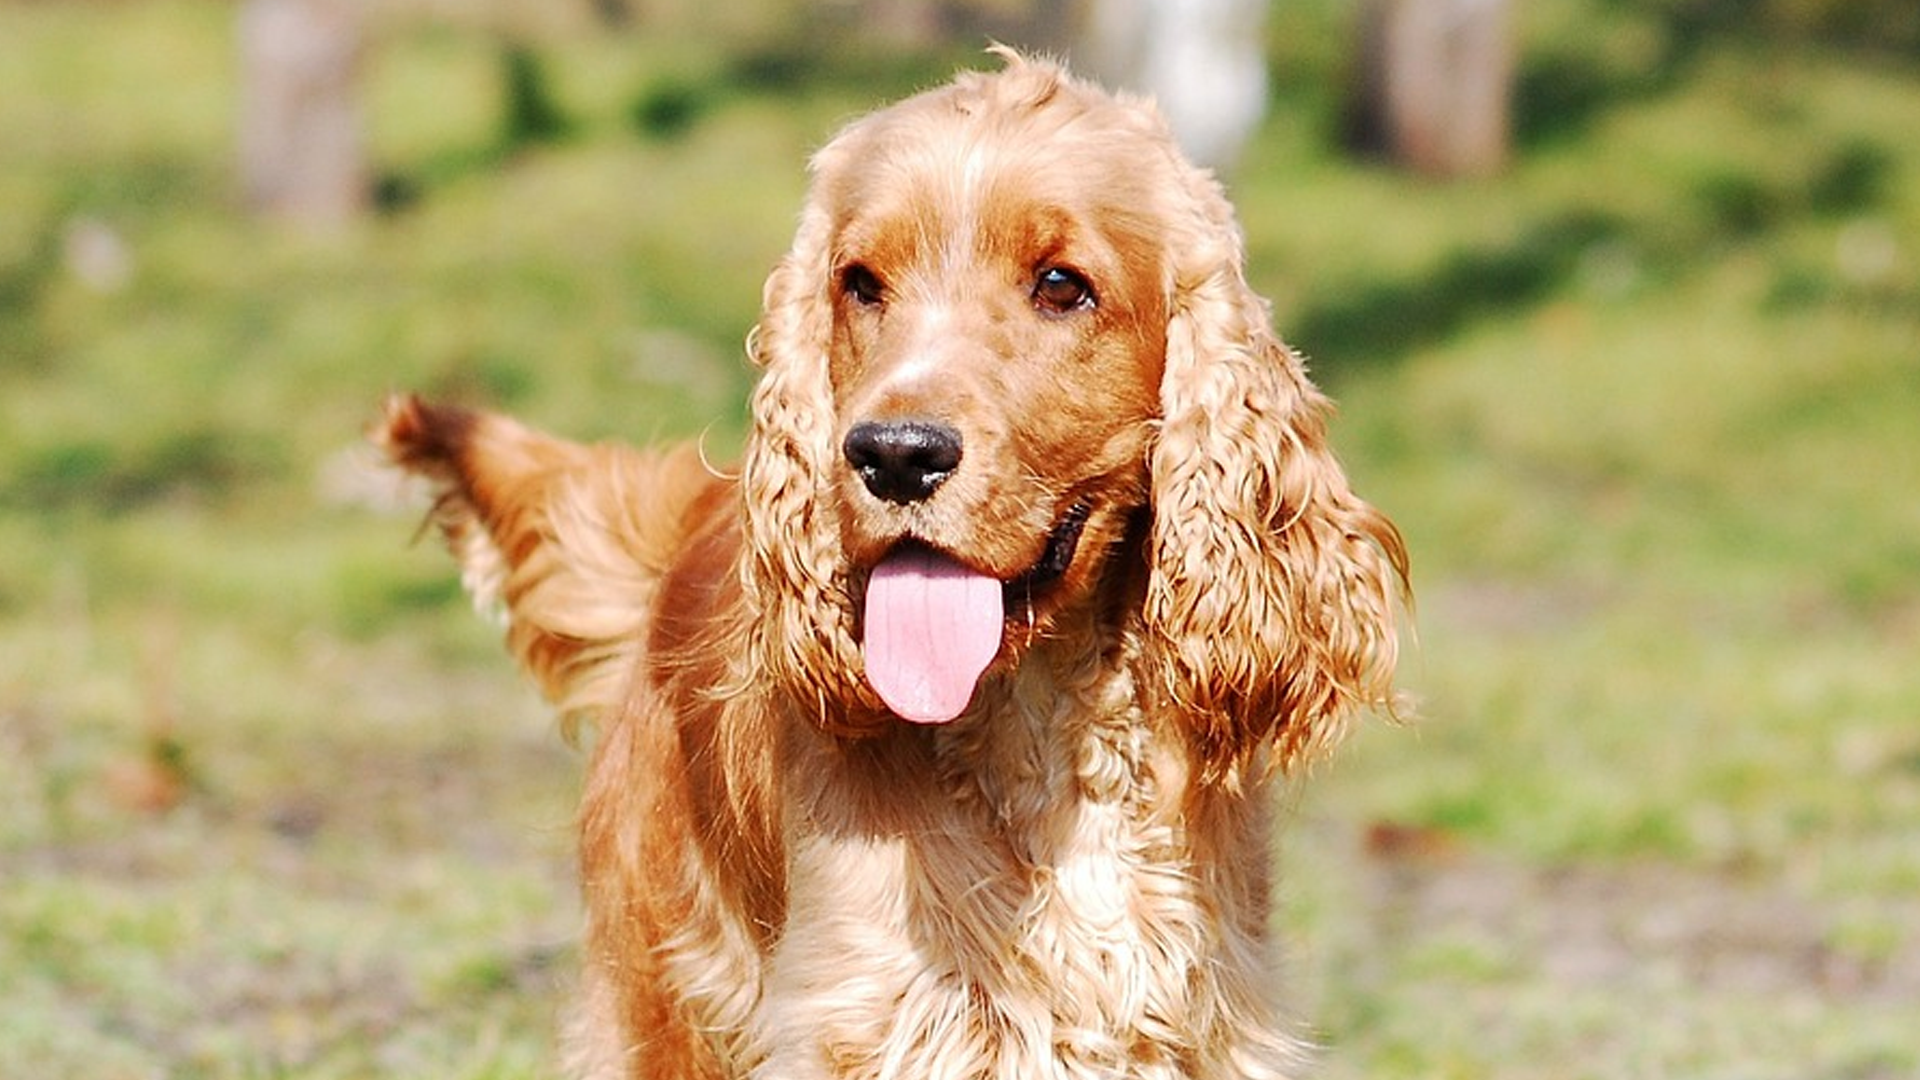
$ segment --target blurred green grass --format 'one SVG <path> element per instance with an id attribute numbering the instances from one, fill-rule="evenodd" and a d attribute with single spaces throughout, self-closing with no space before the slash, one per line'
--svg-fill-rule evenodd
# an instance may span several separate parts
<path id="1" fill-rule="evenodd" d="M 229 4 L 0 4 L 0 728 L 0 1076 L 524 1076 L 544 1074 L 575 935 L 567 826 L 579 765 L 459 594 L 444 560 L 354 465 L 356 436 L 383 392 L 403 386 L 498 405 L 582 438 L 702 436 L 724 457 L 744 428 L 742 339 L 799 207 L 803 159 L 840 121 L 974 54 L 842 58 L 733 39 L 555 30 L 518 37 L 523 78 L 564 123 L 531 142 L 508 121 L 503 35 L 476 22 L 397 15 L 380 21 L 366 109 L 387 209 L 338 236 L 274 231 L 241 215 L 230 171 L 234 81 Z M 1260 289 L 1344 408 L 1335 436 L 1360 488 L 1401 522 L 1414 553 L 1420 629 L 1402 681 L 1424 701 L 1415 726 L 1371 725 L 1291 795 L 1280 916 L 1293 956 L 1284 978 L 1334 1077 L 1909 1076 L 1920 1072 L 1910 1007 L 1920 992 L 1920 252 L 1920 75 L 1910 58 L 1770 35 L 1698 36 L 1682 5 L 1544 0 L 1525 9 L 1521 156 L 1501 179 L 1453 186 L 1416 181 L 1338 153 L 1345 5 L 1319 0 L 1274 10 L 1275 109 L 1233 183 Z M 106 234 L 124 248 L 124 281 L 75 272 L 75 244 Z"/>

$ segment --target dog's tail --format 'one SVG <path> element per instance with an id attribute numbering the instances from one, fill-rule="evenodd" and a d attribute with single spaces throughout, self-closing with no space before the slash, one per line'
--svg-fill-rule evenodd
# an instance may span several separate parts
<path id="1" fill-rule="evenodd" d="M 614 444 L 583 445 L 536 432 L 504 416 L 423 402 L 410 394 L 390 397 L 371 438 L 396 465 L 430 483 L 435 501 L 428 523 L 439 530 L 461 566 L 462 581 L 479 607 L 504 613 L 509 648 L 559 710 L 570 738 L 582 722 L 598 724 L 621 706 L 644 647 L 652 605 L 661 578 L 685 540 L 687 508 L 717 481 L 690 447 L 657 455 Z"/>

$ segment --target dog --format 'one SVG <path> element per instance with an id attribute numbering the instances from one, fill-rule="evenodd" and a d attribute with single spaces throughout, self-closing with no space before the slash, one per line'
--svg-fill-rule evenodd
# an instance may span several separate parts
<path id="1" fill-rule="evenodd" d="M 1097 90 L 1055 64 L 1004 51 L 1000 70 L 972 73 L 852 123 L 817 153 L 795 243 L 771 273 L 748 350 L 761 371 L 738 475 L 719 474 L 690 446 L 650 451 L 563 441 L 499 415 L 394 396 L 374 436 L 395 463 L 432 483 L 438 522 L 475 596 L 504 606 L 510 650 L 567 719 L 593 732 L 578 837 L 587 922 L 582 997 L 563 1052 L 580 1077 L 892 1080 L 1288 1077 L 1304 1050 L 1275 1004 L 1269 936 L 1269 807 L 1280 776 L 1330 749 L 1357 711 L 1395 711 L 1396 623 L 1410 604 L 1406 548 L 1389 518 L 1355 495 L 1327 443 L 1328 404 L 1245 281 L 1243 243 L 1223 189 L 1184 159 L 1149 103 Z"/>

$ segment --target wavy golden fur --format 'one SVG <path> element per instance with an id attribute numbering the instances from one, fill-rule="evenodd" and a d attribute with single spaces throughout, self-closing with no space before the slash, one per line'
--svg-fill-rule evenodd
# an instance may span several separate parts
<path id="1" fill-rule="evenodd" d="M 763 369 L 740 477 L 716 476 L 687 448 L 657 454 L 555 440 L 502 417 L 394 398 L 377 437 L 397 463 L 435 482 L 437 517 L 477 595 L 504 603 L 512 650 L 563 712 L 596 732 L 579 827 L 588 924 L 584 999 L 568 1043 L 571 1068 L 584 1077 L 921 1080 L 1286 1077 L 1300 1057 L 1269 996 L 1267 810 L 1274 773 L 1331 745 L 1355 709 L 1388 706 L 1407 556 L 1392 524 L 1352 493 L 1326 442 L 1327 405 L 1245 281 L 1241 238 L 1219 185 L 1182 159 L 1152 108 L 1009 53 L 1002 72 L 970 75 L 854 123 L 819 152 L 795 245 L 770 276 L 751 353 Z M 948 723 L 906 723 L 867 669 L 882 564 L 909 549 L 1005 594 L 991 661 Z"/>

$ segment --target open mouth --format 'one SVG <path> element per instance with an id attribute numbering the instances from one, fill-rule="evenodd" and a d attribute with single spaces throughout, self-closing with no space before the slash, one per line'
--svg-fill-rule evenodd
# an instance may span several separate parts
<path id="1" fill-rule="evenodd" d="M 1004 582 L 928 547 L 910 543 L 894 549 L 871 570 L 865 594 L 862 649 L 868 682 L 890 710 L 905 720 L 921 723 L 945 723 L 965 712 L 979 680 L 1000 651 L 1009 611 L 1031 607 L 1032 597 L 1060 581 L 1072 564 L 1092 507 L 1077 501 L 1049 532 L 1040 558 L 1023 574 Z"/>

